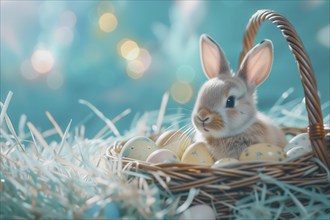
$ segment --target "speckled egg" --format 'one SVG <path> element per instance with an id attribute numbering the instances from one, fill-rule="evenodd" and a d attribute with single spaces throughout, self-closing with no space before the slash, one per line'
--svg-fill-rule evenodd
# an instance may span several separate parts
<path id="1" fill-rule="evenodd" d="M 123 157 L 126 157 L 139 160 L 145 161 L 150 154 L 156 150 L 157 150 L 157 146 L 153 141 L 146 137 L 142 136 L 138 136 L 132 138 L 126 142 L 121 151 Z"/>
<path id="2" fill-rule="evenodd" d="M 199 220 L 203 219 L 214 220 L 216 219 L 216 216 L 214 211 L 210 206 L 206 205 L 196 205 L 189 208 L 182 213 L 179 218 L 181 220 Z"/>
<path id="3" fill-rule="evenodd" d="M 191 145 L 192 141 L 191 138 L 186 135 L 180 131 L 176 130 L 170 130 L 163 133 L 163 134 L 159 136 L 156 142 L 156 145 L 160 148 L 162 148 L 170 150 L 174 152 L 180 158 L 181 158 L 184 152 L 189 145 Z"/>
<path id="4" fill-rule="evenodd" d="M 292 148 L 287 152 L 287 156 L 289 160 L 293 160 L 298 158 L 306 154 L 307 154 L 312 151 L 312 150 L 307 147 L 297 146 Z"/>
<path id="5" fill-rule="evenodd" d="M 272 144 L 266 143 L 261 143 L 253 145 L 252 145 L 245 149 L 243 151 L 240 156 L 239 160 L 242 161 L 282 161 L 286 159 L 287 158 L 286 154 L 282 148 Z"/>
<path id="6" fill-rule="evenodd" d="M 165 149 L 158 149 L 150 154 L 146 160 L 146 162 L 153 163 L 176 163 L 180 161 L 179 157 L 173 152 L 169 150 Z"/>
<path id="7" fill-rule="evenodd" d="M 212 166 L 212 168 L 217 168 L 226 167 L 239 162 L 237 159 L 231 158 L 223 158 L 221 159 L 216 161 Z"/>
<path id="8" fill-rule="evenodd" d="M 303 133 L 296 136 L 290 140 L 288 145 L 284 147 L 284 150 L 287 152 L 291 149 L 298 146 L 303 147 L 305 147 L 311 150 L 312 150 L 312 146 L 309 138 L 309 134 L 307 133 Z"/>
<path id="9" fill-rule="evenodd" d="M 204 165 L 213 165 L 214 161 L 214 160 L 208 150 L 207 147 L 206 143 L 201 142 L 197 142 L 189 146 L 183 154 L 181 161 L 181 162 L 186 163 Z"/>

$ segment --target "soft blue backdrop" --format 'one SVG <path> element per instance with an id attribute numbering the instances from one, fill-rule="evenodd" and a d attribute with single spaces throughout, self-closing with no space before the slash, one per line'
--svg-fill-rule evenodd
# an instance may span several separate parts
<path id="1" fill-rule="evenodd" d="M 273 9 L 286 16 L 293 24 L 305 45 L 314 67 L 322 103 L 329 101 L 329 1 L 187 1 L 183 2 L 171 1 L 112 1 L 108 2 L 90 1 L 1 1 L 1 101 L 3 102 L 9 90 L 15 93 L 8 111 L 15 127 L 19 122 L 20 115 L 24 113 L 39 129 L 44 130 L 52 127 L 44 113 L 49 110 L 63 129 L 72 118 L 74 127 L 90 114 L 90 110 L 78 103 L 78 99 L 84 99 L 92 103 L 108 117 L 112 118 L 127 108 L 131 108 L 133 112 L 117 124 L 121 130 L 129 129 L 129 125 L 135 114 L 158 109 L 162 96 L 178 78 L 186 82 L 191 86 L 193 93 L 191 99 L 185 104 L 177 103 L 170 97 L 168 113 L 179 108 L 191 109 L 199 87 L 206 79 L 202 72 L 199 60 L 199 35 L 207 32 L 222 46 L 234 70 L 236 69 L 244 30 L 251 15 L 258 9 Z M 271 75 L 259 89 L 259 109 L 265 110 L 272 106 L 282 93 L 292 86 L 296 89 L 291 98 L 302 98 L 303 94 L 295 62 L 279 30 L 267 22 L 258 33 L 257 42 L 267 37 L 274 42 L 275 58 Z M 127 71 L 128 62 L 118 54 L 118 43 L 125 38 L 129 38 L 148 51 L 152 60 L 151 64 L 142 77 L 136 80 L 128 76 Z M 36 73 L 31 66 L 31 57 L 36 49 L 47 49 L 54 58 L 54 64 L 49 72 L 42 74 Z M 112 32 L 103 32 L 99 26 L 99 17 L 108 12 L 112 13 L 117 19 L 118 24 Z M 104 125 L 98 118 L 92 117 L 86 124 L 89 135 L 93 135 Z"/>

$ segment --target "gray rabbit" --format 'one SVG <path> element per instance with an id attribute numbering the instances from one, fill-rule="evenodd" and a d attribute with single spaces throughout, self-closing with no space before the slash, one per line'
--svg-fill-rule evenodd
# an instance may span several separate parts
<path id="1" fill-rule="evenodd" d="M 243 60 L 241 65 L 235 76 L 233 76 L 226 58 L 222 50 L 215 41 L 205 34 L 200 37 L 200 53 L 203 69 L 208 79 L 202 86 L 198 94 L 192 115 L 192 121 L 196 130 L 195 141 L 203 141 L 208 143 L 208 148 L 210 152 L 216 160 L 229 157 L 238 159 L 243 149 L 253 144 L 260 143 L 269 143 L 284 147 L 287 143 L 284 133 L 268 118 L 257 110 L 255 89 L 268 77 L 272 66 L 273 58 L 273 46 L 271 40 L 264 40 L 249 51 Z"/>

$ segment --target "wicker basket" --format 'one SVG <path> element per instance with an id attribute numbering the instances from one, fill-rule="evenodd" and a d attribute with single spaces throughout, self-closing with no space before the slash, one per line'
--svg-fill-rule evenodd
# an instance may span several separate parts
<path id="1" fill-rule="evenodd" d="M 154 165 L 139 161 L 135 161 L 128 158 L 122 158 L 124 164 L 129 163 L 131 169 L 137 172 L 142 172 L 150 175 L 154 182 L 162 187 L 167 191 L 175 195 L 179 194 L 184 195 L 181 202 L 184 202 L 191 189 L 196 189 L 199 193 L 194 197 L 193 204 L 208 204 L 214 207 L 218 218 L 232 218 L 235 204 L 240 199 L 250 194 L 253 190 L 260 191 L 262 183 L 267 185 L 267 194 L 270 195 L 276 194 L 278 186 L 269 179 L 273 179 L 299 187 L 311 185 L 319 193 L 329 193 L 330 187 L 327 170 L 330 168 L 329 153 L 326 147 L 325 132 L 316 82 L 310 61 L 301 41 L 293 27 L 286 18 L 276 12 L 269 10 L 258 10 L 251 18 L 247 26 L 243 43 L 243 50 L 240 57 L 240 61 L 253 46 L 255 37 L 259 27 L 265 20 L 269 20 L 280 29 L 290 48 L 297 62 L 304 91 L 309 122 L 308 131 L 313 148 L 313 152 L 309 154 L 299 158 L 294 161 L 274 162 L 241 162 L 230 168 L 212 168 L 205 166 L 186 164 L 183 163 Z M 107 158 L 111 160 L 119 159 L 108 151 Z M 294 217 L 289 214 L 283 214 L 279 217 L 286 218 Z M 304 205 L 308 203 L 308 199 L 304 199 L 299 202 Z M 292 134 L 293 129 L 284 129 L 288 133 Z M 273 208 L 278 208 L 281 204 L 273 204 Z M 294 205 L 291 202 L 287 202 L 286 206 Z M 158 178 L 154 178 L 157 174 Z"/>

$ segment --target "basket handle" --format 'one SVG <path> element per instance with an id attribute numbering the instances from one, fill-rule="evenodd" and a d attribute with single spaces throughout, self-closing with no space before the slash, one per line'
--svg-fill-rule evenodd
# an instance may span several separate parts
<path id="1" fill-rule="evenodd" d="M 324 142 L 325 133 L 323 125 L 323 120 L 319 96 L 313 69 L 309 58 L 300 39 L 291 23 L 284 17 L 275 11 L 269 10 L 258 10 L 250 19 L 246 29 L 243 41 L 243 49 L 241 53 L 239 63 L 241 63 L 247 52 L 253 47 L 256 34 L 260 26 L 265 20 L 269 20 L 279 28 L 287 42 L 290 49 L 293 54 L 297 64 L 305 95 L 305 100 L 309 123 L 308 130 L 309 135 L 313 149 L 314 154 L 330 169 L 330 164 Z"/>

